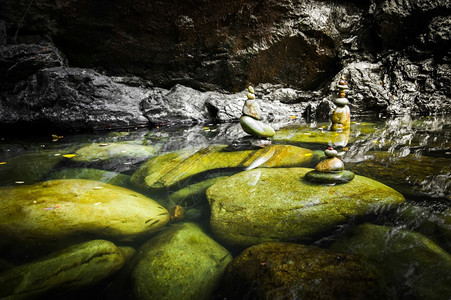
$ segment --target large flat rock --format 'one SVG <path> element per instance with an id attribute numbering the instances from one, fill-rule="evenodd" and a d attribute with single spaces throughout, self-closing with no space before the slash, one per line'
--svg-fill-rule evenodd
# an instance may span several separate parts
<path id="1" fill-rule="evenodd" d="M 239 173 L 216 183 L 207 190 L 207 195 L 211 208 L 211 218 L 210 223 L 212 231 L 217 238 L 227 244 L 239 246 L 247 246 L 267 241 L 279 241 L 299 239 L 306 239 L 344 223 L 355 217 L 362 216 L 387 208 L 394 207 L 404 201 L 404 197 L 399 193 L 391 188 L 371 179 L 361 176 L 356 176 L 350 183 L 339 185 L 329 185 L 313 184 L 304 180 L 305 173 L 312 170 L 307 168 L 276 168 L 272 169 L 256 169 Z"/>
<path id="2" fill-rule="evenodd" d="M 0 230 L 2 234 L 2 243 L 21 242 L 27 244 L 33 244 L 37 240 L 41 242 L 52 241 L 71 241 L 74 237 L 87 236 L 119 240 L 129 240 L 139 236 L 148 234 L 165 225 L 169 220 L 168 212 L 155 201 L 131 190 L 96 181 L 77 179 L 68 179 L 66 180 L 54 180 L 27 186 L 0 188 Z"/>

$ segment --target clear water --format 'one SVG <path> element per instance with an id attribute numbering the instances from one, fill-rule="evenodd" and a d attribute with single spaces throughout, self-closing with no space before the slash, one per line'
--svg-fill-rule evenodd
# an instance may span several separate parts
<path id="1" fill-rule="evenodd" d="M 348 141 L 340 144 L 338 148 L 344 153 L 345 168 L 383 183 L 402 193 L 406 198 L 406 203 L 393 211 L 376 211 L 365 219 L 358 218 L 308 242 L 309 245 L 327 248 L 336 240 L 358 225 L 367 222 L 391 227 L 394 232 L 401 230 L 421 233 L 447 252 L 451 251 L 451 116 L 432 116 L 414 118 L 406 117 L 390 119 L 354 119 Z M 73 164 L 70 157 L 75 151 L 92 143 L 109 144 L 123 142 L 139 145 L 152 145 L 156 150 L 155 155 L 195 146 L 200 148 L 215 144 L 231 145 L 237 138 L 244 136 L 239 124 L 221 124 L 205 126 L 195 126 L 187 128 L 158 128 L 116 132 L 98 132 L 90 134 L 67 135 L 61 136 L 55 130 L 55 136 L 46 135 L 29 137 L 17 136 L 0 136 L 0 186 L 21 186 L 47 180 L 59 172 L 72 168 L 96 167 L 130 176 L 143 161 L 121 158 L 107 164 L 96 164 L 94 158 L 91 164 Z M 296 119 L 287 119 L 286 123 L 272 124 L 278 129 L 288 129 L 286 137 L 272 144 L 290 144 L 315 150 L 324 150 L 328 143 L 291 139 L 298 132 L 308 136 L 317 135 L 327 131 L 328 123 L 305 123 Z M 116 275 L 92 287 L 58 296 L 59 299 L 75 299 L 80 297 L 102 299 L 122 299 L 131 297 L 127 287 L 111 290 L 111 282 L 118 282 Z M 0 272 L 37 258 L 36 251 L 24 249 L 19 245 L 12 247 L 4 240 L 0 252 Z M 192 198 L 179 201 L 181 205 L 199 212 L 193 220 L 200 224 L 208 231 L 208 203 L 202 198 Z M 408 288 L 417 283 L 406 274 L 404 282 L 399 282 L 393 292 L 394 298 L 415 297 Z M 218 170 L 193 179 L 190 184 L 209 177 L 228 175 L 238 170 Z M 449 277 L 433 279 L 435 283 L 431 287 L 431 291 L 441 285 L 449 285 Z M 157 197 L 146 195 L 161 201 L 163 206 L 171 202 L 169 198 L 174 190 Z M 108 182 L 112 173 L 108 173 L 100 180 Z M 234 256 L 244 249 L 229 249 Z M 124 181 L 122 186 L 133 189 L 131 185 Z M 450 299 L 451 295 L 438 295 L 444 299 Z M 223 295 L 219 292 L 214 298 L 220 299 Z M 412 260 L 412 269 L 419 263 Z M 139 242 L 132 247 L 140 247 Z"/>

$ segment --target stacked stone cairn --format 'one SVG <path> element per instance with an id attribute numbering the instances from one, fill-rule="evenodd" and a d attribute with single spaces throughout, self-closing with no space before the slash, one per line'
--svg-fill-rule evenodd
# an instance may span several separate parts
<path id="1" fill-rule="evenodd" d="M 266 124 L 261 121 L 261 111 L 255 99 L 254 90 L 252 86 L 248 87 L 247 99 L 244 104 L 242 111 L 242 115 L 240 118 L 240 123 L 243 130 L 247 133 L 254 137 L 261 138 L 265 138 L 272 137 L 275 133 L 274 129 L 270 126 Z"/>
<path id="2" fill-rule="evenodd" d="M 350 129 L 350 110 L 348 106 L 349 102 L 346 96 L 345 90 L 350 89 L 347 85 L 344 77 L 343 76 L 336 86 L 339 90 L 339 97 L 335 99 L 334 104 L 337 106 L 333 113 L 331 118 L 332 124 L 331 131 L 345 131 Z"/>
<path id="3" fill-rule="evenodd" d="M 322 160 L 316 165 L 315 170 L 309 172 L 305 174 L 305 179 L 311 182 L 317 183 L 332 184 L 340 184 L 350 182 L 355 177 L 354 173 L 350 171 L 344 170 L 344 164 L 342 160 L 338 157 L 338 151 L 330 147 L 325 150 L 326 159 Z"/>

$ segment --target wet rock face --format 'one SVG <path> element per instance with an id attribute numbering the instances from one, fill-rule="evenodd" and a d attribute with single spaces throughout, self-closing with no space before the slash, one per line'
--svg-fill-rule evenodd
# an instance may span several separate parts
<path id="1" fill-rule="evenodd" d="M 340 34 L 349 35 L 359 28 L 358 23 L 362 11 L 353 5 L 311 1 L 294 2 L 254 1 L 217 1 L 209 2 L 192 0 L 171 2 L 117 1 L 113 4 L 107 2 L 75 1 L 56 4 L 52 1 L 40 1 L 31 7 L 20 34 L 24 36 L 50 35 L 57 45 L 67 56 L 70 64 L 85 67 L 101 66 L 107 68 L 141 75 L 161 86 L 172 86 L 175 82 L 196 87 L 214 86 L 236 91 L 244 88 L 248 81 L 257 84 L 261 82 L 278 82 L 305 89 L 314 89 L 337 70 L 337 45 L 341 44 Z M 17 25 L 28 5 L 28 1 L 5 1 L 1 18 Z M 8 31 L 12 40 L 17 27 L 11 26 Z"/>

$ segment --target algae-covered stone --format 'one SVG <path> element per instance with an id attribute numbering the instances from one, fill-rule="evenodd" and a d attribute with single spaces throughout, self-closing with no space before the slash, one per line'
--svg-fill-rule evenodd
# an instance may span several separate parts
<path id="1" fill-rule="evenodd" d="M 135 267 L 132 274 L 134 292 L 137 299 L 211 299 L 212 293 L 216 288 L 226 266 L 232 258 L 229 252 L 209 237 L 196 225 L 192 223 L 174 225 L 150 240 L 139 249 Z"/>
<path id="2" fill-rule="evenodd" d="M 156 150 L 153 146 L 145 146 L 122 142 L 120 143 L 93 143 L 80 149 L 75 152 L 75 156 L 71 158 L 72 162 L 95 167 L 97 168 L 120 171 L 128 170 L 130 166 L 144 161 L 153 156 Z"/>
<path id="3" fill-rule="evenodd" d="M 123 174 L 115 172 L 107 171 L 98 169 L 84 168 L 68 168 L 53 172 L 45 178 L 50 180 L 55 179 L 84 179 L 100 181 L 114 185 L 126 187 L 129 182 L 130 176 Z"/>
<path id="4" fill-rule="evenodd" d="M 221 176 L 202 181 L 195 184 L 190 185 L 177 191 L 173 193 L 169 196 L 170 204 L 175 204 L 194 205 L 202 202 L 206 199 L 205 193 L 208 188 L 218 181 L 228 177 L 226 176 Z"/>
<path id="5" fill-rule="evenodd" d="M 131 177 L 131 182 L 138 187 L 144 189 L 157 190 L 171 187 L 176 185 L 181 186 L 186 180 L 195 175 L 201 174 L 207 171 L 211 171 L 229 169 L 241 170 L 249 166 L 259 160 L 263 162 L 259 167 L 281 167 L 308 166 L 314 154 L 310 150 L 294 146 L 284 145 L 273 145 L 258 150 L 226 151 L 227 146 L 223 145 L 213 145 L 209 147 L 201 149 L 197 151 L 191 150 L 181 151 L 165 154 L 151 159 L 142 165 Z"/>
<path id="6" fill-rule="evenodd" d="M 2 198 L 0 202 L 0 230 L 3 236 L 1 243 L 14 241 L 34 244 L 38 239 L 42 243 L 46 241 L 69 241 L 76 236 L 85 235 L 118 240 L 125 239 L 130 239 L 150 233 L 165 225 L 169 219 L 168 212 L 155 201 L 131 190 L 96 181 L 68 179 L 66 180 L 54 180 L 28 186 L 10 187 L 0 188 L 0 194 Z"/>
<path id="7" fill-rule="evenodd" d="M 216 237 L 228 244 L 243 246 L 247 246 L 267 241 L 279 241 L 308 238 L 346 222 L 352 218 L 372 213 L 385 207 L 393 207 L 403 202 L 404 198 L 401 194 L 389 187 L 366 177 L 357 176 L 350 182 L 344 185 L 322 185 L 309 183 L 304 179 L 304 175 L 313 169 L 301 168 L 270 168 L 266 169 L 256 169 L 239 173 L 216 183 L 207 190 L 207 197 L 211 207 L 211 228 Z"/>
<path id="8" fill-rule="evenodd" d="M 60 156 L 54 156 L 59 152 L 52 150 L 42 150 L 36 153 L 29 153 L 18 155 L 9 159 L 4 160 L 2 159 L 3 164 L 0 164 L 0 185 L 14 185 L 18 182 L 26 184 L 32 184 L 41 181 L 44 176 L 59 162 L 64 158 Z"/>
<path id="9" fill-rule="evenodd" d="M 8 270 L 0 274 L 0 297 L 3 299 L 29 299 L 43 296 L 47 293 L 59 293 L 81 288 L 95 283 L 113 274 L 121 268 L 125 261 L 125 259 L 120 249 L 110 242 L 105 240 L 94 240 L 70 247 L 35 261 Z"/>
<path id="10" fill-rule="evenodd" d="M 240 123 L 244 131 L 249 134 L 253 136 L 264 138 L 266 137 L 270 137 L 274 136 L 275 132 L 273 128 L 270 126 L 257 119 L 244 115 L 240 117 Z"/>
<path id="11" fill-rule="evenodd" d="M 383 289 L 384 285 L 383 281 L 375 268 L 360 257 L 339 253 L 324 249 L 289 243 L 278 243 L 272 242 L 253 246 L 247 249 L 237 257 L 227 266 L 224 278 L 224 290 L 229 299 L 241 299 L 245 294 L 247 299 L 385 299 Z"/>
<path id="12" fill-rule="evenodd" d="M 377 263 L 388 279 L 395 285 L 399 298 L 426 299 L 448 299 L 451 294 L 451 255 L 424 236 L 418 233 L 400 229 L 370 224 L 365 224 L 357 227 L 347 236 L 334 243 L 332 247 L 334 250 L 361 255 Z"/>

